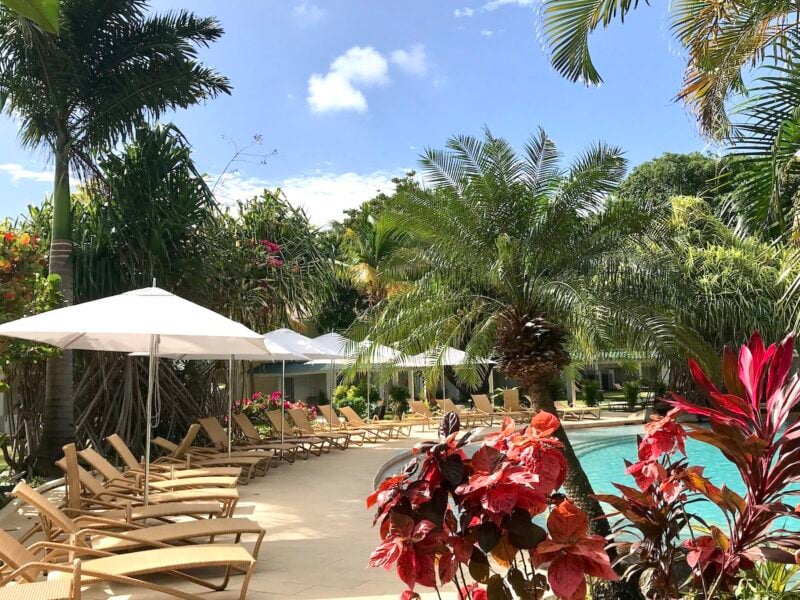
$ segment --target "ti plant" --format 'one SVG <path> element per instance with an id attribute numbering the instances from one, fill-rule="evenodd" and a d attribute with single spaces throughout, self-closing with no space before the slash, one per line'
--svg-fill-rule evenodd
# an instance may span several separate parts
<path id="1" fill-rule="evenodd" d="M 737 355 L 728 347 L 723 354 L 723 389 L 718 388 L 693 360 L 688 363 L 694 380 L 705 397 L 706 405 L 696 404 L 677 394 L 672 394 L 673 411 L 647 425 L 639 443 L 638 462 L 627 465 L 627 473 L 634 477 L 636 488 L 615 484 L 622 496 L 601 495 L 596 498 L 611 505 L 624 517 L 618 531 L 637 541 L 619 544 L 630 551 L 619 559 L 628 565 L 626 577 L 636 577 L 649 598 L 667 599 L 682 597 L 685 592 L 709 599 L 725 597 L 736 589 L 745 574 L 766 563 L 800 564 L 800 536 L 785 526 L 785 520 L 800 518 L 800 509 L 786 503 L 800 481 L 800 422 L 787 419 L 800 400 L 800 380 L 796 374 L 789 376 L 794 350 L 793 335 L 766 348 L 757 331 Z M 738 469 L 745 495 L 738 494 L 723 483 L 719 488 L 706 477 L 702 466 L 688 466 L 684 441 L 686 437 L 714 446 Z M 725 523 L 709 524 L 691 512 L 693 503 L 707 501 L 721 509 Z M 678 424 L 676 418 L 680 415 L 698 415 L 709 424 Z M 681 582 L 681 566 L 690 576 L 685 584 Z"/>
<path id="2" fill-rule="evenodd" d="M 400 474 L 387 478 L 367 500 L 367 508 L 378 507 L 374 523 L 379 525 L 381 542 L 370 557 L 369 566 L 393 568 L 407 587 L 400 600 L 419 599 L 415 586 L 435 588 L 438 594 L 444 585 L 454 584 L 459 600 L 540 600 L 549 589 L 558 599 L 584 599 L 587 592 L 586 576 L 612 580 L 618 578 L 611 568 L 603 537 L 588 535 L 589 523 L 586 515 L 558 491 L 566 475 L 567 465 L 560 442 L 553 436 L 561 424 L 551 413 L 542 412 L 533 417 L 529 426 L 518 432 L 513 421 L 507 417 L 500 432 L 487 437 L 471 457 L 465 451 L 470 434 L 457 438 L 460 427 L 458 416 L 450 412 L 443 417 L 438 442 L 422 442 L 415 447 L 416 456 Z M 546 530 L 534 523 L 534 517 L 549 511 Z"/>

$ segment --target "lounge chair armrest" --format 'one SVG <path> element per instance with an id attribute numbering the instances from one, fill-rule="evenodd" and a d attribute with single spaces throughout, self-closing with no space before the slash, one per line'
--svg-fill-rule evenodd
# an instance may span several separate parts
<path id="1" fill-rule="evenodd" d="M 48 557 L 58 555 L 62 553 L 72 553 L 78 555 L 82 555 L 100 557 L 112 556 L 114 553 L 94 549 L 87 546 L 79 546 L 67 543 L 46 541 L 40 541 L 31 545 L 28 549 L 33 552 L 37 551 L 40 549 L 51 551 L 45 554 L 43 559 L 46 563 Z"/>
<path id="2" fill-rule="evenodd" d="M 43 562 L 37 561 L 33 562 L 29 562 L 23 565 L 0 578 L 0 587 L 4 586 L 8 583 L 13 581 L 24 574 L 28 574 L 31 569 L 38 569 L 42 571 L 55 571 L 75 574 L 79 579 L 81 568 L 81 563 L 80 559 L 75 559 L 72 564 L 63 564 Z"/>
<path id="3" fill-rule="evenodd" d="M 86 526 L 91 529 L 102 529 L 101 525 L 106 525 L 110 527 L 127 527 L 133 529 L 138 529 L 148 527 L 145 525 L 137 524 L 121 520 L 108 518 L 96 514 L 94 515 L 83 515 L 76 517 L 73 519 L 77 524 Z"/>
<path id="4" fill-rule="evenodd" d="M 122 540 L 132 541 L 144 545 L 151 546 L 154 548 L 164 548 L 171 547 L 171 545 L 166 543 L 143 539 L 135 535 L 135 531 L 129 533 L 125 532 L 116 532 L 89 528 L 78 531 L 75 535 L 80 536 L 95 536 L 110 537 Z"/>

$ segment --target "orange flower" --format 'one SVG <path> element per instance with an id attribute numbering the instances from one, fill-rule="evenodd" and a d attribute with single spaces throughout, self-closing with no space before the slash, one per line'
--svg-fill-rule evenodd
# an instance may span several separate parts
<path id="1" fill-rule="evenodd" d="M 24 233 L 20 236 L 19 242 L 23 245 L 29 245 L 31 241 L 31 237 L 29 233 Z"/>
<path id="2" fill-rule="evenodd" d="M 12 232 L 6 232 L 4 235 L 4 240 L 9 243 L 14 241 L 16 235 Z"/>

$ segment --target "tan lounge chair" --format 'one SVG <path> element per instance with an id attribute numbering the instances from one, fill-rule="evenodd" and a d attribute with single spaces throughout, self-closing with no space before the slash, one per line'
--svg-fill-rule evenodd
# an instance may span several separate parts
<path id="1" fill-rule="evenodd" d="M 503 389 L 503 407 L 506 412 L 520 414 L 520 420 L 528 420 L 537 414 L 538 410 L 531 408 L 523 408 L 520 403 L 520 396 L 518 388 Z"/>
<path id="2" fill-rule="evenodd" d="M 71 565 L 48 565 L 51 579 L 46 580 L 22 583 L 17 581 L 12 581 L 0 588 L 0 600 L 81 600 L 81 559 L 75 559 Z"/>
<path id="3" fill-rule="evenodd" d="M 150 467 L 151 473 L 157 473 L 163 477 L 174 479 L 193 477 L 236 477 L 241 479 L 244 473 L 241 466 L 229 466 L 198 468 L 187 468 L 178 464 L 163 465 L 151 463 Z M 133 473 L 144 473 L 144 462 L 136 459 L 128 446 L 118 434 L 112 434 L 105 439 L 115 451 L 126 467 L 126 472 Z"/>
<path id="4" fill-rule="evenodd" d="M 494 406 L 486 394 L 473 394 L 472 399 L 476 409 L 480 413 L 502 418 L 507 416 L 515 420 L 525 417 L 525 413 L 519 412 L 511 412 Z"/>
<path id="5" fill-rule="evenodd" d="M 108 489 L 90 473 L 78 465 L 74 445 L 67 445 L 65 449 L 65 457 L 55 462 L 65 473 L 67 482 L 68 502 L 70 512 L 74 514 L 81 510 L 93 510 L 98 509 L 117 510 L 117 514 L 129 515 L 128 520 L 144 520 L 148 517 L 161 519 L 181 515 L 202 517 L 218 515 L 224 517 L 232 516 L 239 499 L 238 491 L 234 489 L 214 488 L 181 490 L 170 492 L 156 492 L 149 495 L 148 506 L 144 507 L 142 489 Z M 74 446 L 71 452 L 66 451 L 68 446 Z M 159 510 L 155 507 L 161 504 L 166 505 Z M 86 494 L 81 493 L 82 488 Z"/>
<path id="6" fill-rule="evenodd" d="M 411 415 L 410 419 L 422 424 L 423 428 L 427 427 L 428 428 L 438 427 L 441 419 L 433 414 L 425 401 L 409 399 L 409 404 L 411 411 Z"/>
<path id="7" fill-rule="evenodd" d="M 243 475 L 240 479 L 240 483 L 246 483 L 256 475 L 263 476 L 275 461 L 279 461 L 275 454 L 271 456 L 244 452 L 219 452 L 211 448 L 194 446 L 194 442 L 202 427 L 198 422 L 191 425 L 179 445 L 162 437 L 157 437 L 152 440 L 153 444 L 164 450 L 167 454 L 158 458 L 151 464 L 159 468 L 168 469 L 175 465 L 188 469 L 196 467 L 203 468 L 226 466 L 240 466 L 243 470 Z"/>
<path id="8" fill-rule="evenodd" d="M 148 526 L 110 519 L 102 515 L 83 515 L 72 519 L 57 506 L 25 483 L 19 483 L 11 494 L 38 511 L 42 531 L 49 541 L 76 543 L 98 550 L 115 553 L 149 547 L 162 547 L 199 539 L 212 541 L 221 536 L 234 536 L 234 542 L 238 543 L 243 535 L 255 535 L 256 539 L 252 555 L 256 559 L 266 532 L 256 522 L 245 518 L 225 518 L 196 520 Z"/>
<path id="9" fill-rule="evenodd" d="M 468 411 L 457 405 L 450 399 L 437 399 L 436 401 L 443 413 L 453 412 L 458 415 L 465 427 L 474 427 L 477 425 L 487 425 L 491 426 L 493 422 L 493 415 L 489 415 L 473 411 Z"/>
<path id="10" fill-rule="evenodd" d="M 74 576 L 74 565 L 58 564 L 57 560 L 66 553 L 86 557 L 81 561 L 79 574 L 81 586 L 99 583 L 116 583 L 134 586 L 188 600 L 198 600 L 203 597 L 182 590 L 142 579 L 142 575 L 159 574 L 170 574 L 193 582 L 210 589 L 220 591 L 226 588 L 233 570 L 245 571 L 239 598 L 243 600 L 247 597 L 247 588 L 257 563 L 244 547 L 234 544 L 209 544 L 151 549 L 119 555 L 83 547 L 60 543 L 38 542 L 26 548 L 9 534 L 0 528 L 0 558 L 6 567 L 0 578 L 0 585 L 5 586 L 12 582 L 22 582 L 19 588 L 39 580 L 45 573 L 63 572 L 68 576 Z M 186 570 L 224 567 L 223 582 L 213 583 L 204 578 L 187 574 Z"/>
<path id="11" fill-rule="evenodd" d="M 199 476 L 193 477 L 171 478 L 155 473 L 151 473 L 149 488 L 159 491 L 198 488 L 231 488 L 236 487 L 238 476 Z M 106 480 L 108 486 L 113 487 L 116 483 L 125 486 L 141 487 L 144 473 L 137 472 L 126 474 L 119 470 L 91 447 L 78 452 L 79 456 Z"/>
<path id="12" fill-rule="evenodd" d="M 252 444 L 239 444 L 232 442 L 231 451 L 250 453 L 266 457 L 271 452 L 280 459 L 292 464 L 298 456 L 298 450 L 305 450 L 302 446 L 292 443 L 269 442 Z M 198 419 L 201 426 L 213 445 L 217 452 L 228 452 L 228 434 L 216 418 L 212 417 Z M 305 455 L 300 458 L 308 458 L 308 453 L 306 449 Z"/>
<path id="13" fill-rule="evenodd" d="M 317 436 L 304 436 L 298 433 L 293 425 L 286 420 L 280 410 L 267 411 L 267 416 L 276 432 L 275 440 L 279 441 L 280 431 L 283 430 L 284 441 L 297 444 L 306 450 L 306 452 L 319 456 L 324 452 L 326 453 L 330 451 L 331 444 L 330 440 L 326 440 Z M 261 437 L 252 438 L 245 432 L 247 440 L 256 443 L 260 440 L 269 440 Z M 254 433 L 258 434 L 257 429 Z"/>
<path id="14" fill-rule="evenodd" d="M 305 409 L 299 408 L 291 408 L 288 412 L 298 431 L 303 435 L 312 435 L 329 440 L 332 446 L 342 450 L 348 449 L 351 439 L 354 437 L 358 438 L 359 445 L 363 445 L 363 436 L 357 432 L 352 434 L 345 431 L 339 432 L 332 432 L 316 431 L 309 420 Z"/>
<path id="15" fill-rule="evenodd" d="M 402 435 L 409 436 L 411 431 L 412 424 L 404 424 L 400 421 L 395 422 L 374 420 L 369 422 L 363 420 L 353 408 L 348 406 L 343 406 L 338 409 L 347 421 L 348 427 L 351 426 L 356 429 L 376 429 L 389 432 L 389 438 L 394 437 L 398 438 Z"/>
<path id="16" fill-rule="evenodd" d="M 559 417 L 563 419 L 570 417 L 576 418 L 581 421 L 585 415 L 593 415 L 598 421 L 601 417 L 601 407 L 576 406 L 570 406 L 567 402 L 561 401 L 555 401 L 554 404 Z"/>
<path id="17" fill-rule="evenodd" d="M 320 405 L 318 408 L 323 415 L 330 426 L 331 431 L 345 431 L 349 433 L 361 433 L 364 442 L 371 443 L 383 440 L 390 439 L 384 428 L 368 429 L 370 428 L 361 428 L 357 429 L 349 426 L 347 422 L 341 419 L 329 405 Z"/>

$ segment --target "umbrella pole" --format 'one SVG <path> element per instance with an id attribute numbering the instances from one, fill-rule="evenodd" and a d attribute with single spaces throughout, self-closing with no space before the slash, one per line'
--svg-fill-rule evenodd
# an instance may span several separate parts
<path id="1" fill-rule="evenodd" d="M 337 417 L 333 402 L 333 398 L 335 383 L 335 378 L 333 368 L 334 362 L 332 358 L 330 361 L 331 381 L 330 393 L 329 404 L 331 413 L 331 417 L 329 420 L 329 431 L 332 431 L 333 419 Z"/>
<path id="2" fill-rule="evenodd" d="M 232 435 L 232 414 L 234 390 L 234 356 L 230 354 L 229 361 L 229 375 L 228 388 L 229 388 L 228 401 L 227 445 L 228 457 L 229 459 L 231 455 Z"/>
<path id="3" fill-rule="evenodd" d="M 443 400 L 446 398 L 445 383 L 445 379 L 444 368 L 443 366 L 442 377 L 442 398 Z"/>
<path id="4" fill-rule="evenodd" d="M 150 342 L 149 363 L 148 370 L 148 388 L 146 408 L 146 428 L 144 485 L 143 504 L 147 507 L 148 501 L 150 470 L 150 457 L 151 435 L 152 413 L 153 398 L 155 386 L 156 364 L 158 351 L 159 335 L 150 335 Z"/>
<path id="5" fill-rule="evenodd" d="M 284 443 L 284 433 L 285 411 L 285 401 L 286 403 L 285 394 L 285 360 L 282 360 L 281 390 L 281 432 L 280 430 L 281 437 L 281 443 Z"/>
<path id="6" fill-rule="evenodd" d="M 368 422 L 371 418 L 370 411 L 370 373 L 371 369 L 368 369 L 367 374 L 367 394 L 366 392 L 367 399 L 367 416 Z"/>

